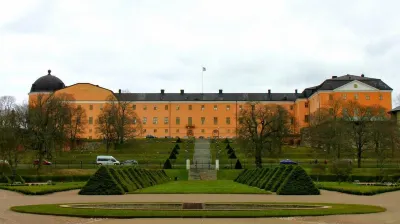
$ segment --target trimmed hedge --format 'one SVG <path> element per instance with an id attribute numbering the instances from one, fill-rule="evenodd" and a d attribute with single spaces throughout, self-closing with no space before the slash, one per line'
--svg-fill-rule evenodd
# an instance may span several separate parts
<path id="1" fill-rule="evenodd" d="M 11 181 L 8 177 L 4 175 L 0 175 L 0 183 L 6 184 L 10 184 L 11 182 Z"/>
<path id="2" fill-rule="evenodd" d="M 262 181 L 260 182 L 258 187 L 261 189 L 265 189 L 265 187 L 267 184 L 269 180 L 275 173 L 276 171 L 277 173 L 278 167 L 276 167 L 274 168 L 269 170 L 265 175 Z"/>
<path id="3" fill-rule="evenodd" d="M 278 178 L 275 183 L 272 187 L 271 191 L 274 192 L 276 192 L 287 177 L 291 172 L 293 170 L 293 166 L 292 165 L 288 165 L 281 174 Z"/>
<path id="4" fill-rule="evenodd" d="M 88 181 L 91 177 L 93 175 L 67 175 L 69 176 L 48 175 L 38 176 L 34 175 L 30 175 L 28 176 L 21 176 L 25 181 L 29 183 L 36 182 L 46 182 L 50 180 L 54 182 L 83 182 Z"/>
<path id="5" fill-rule="evenodd" d="M 298 166 L 296 166 L 289 174 L 276 192 L 279 195 L 319 195 L 320 193 L 319 189 L 316 187 L 312 179 L 311 178 L 302 167 Z"/>
<path id="6" fill-rule="evenodd" d="M 266 184 L 264 189 L 270 191 L 271 191 L 273 186 L 279 178 L 282 173 L 283 173 L 286 168 L 284 165 L 280 165 L 277 170 L 274 174 L 269 180 L 267 184 Z"/>
<path id="7" fill-rule="evenodd" d="M 78 194 L 89 195 L 110 195 L 123 194 L 128 192 L 132 192 L 138 189 L 163 183 L 169 181 L 169 177 L 166 175 L 165 171 L 157 170 L 150 170 L 130 168 L 105 167 L 103 166 L 91 177 L 87 183 L 81 190 Z"/>
<path id="8" fill-rule="evenodd" d="M 398 191 L 400 190 L 400 188 L 398 185 L 397 187 L 385 188 L 378 189 L 371 191 L 366 191 L 364 192 L 356 190 L 345 189 L 338 187 L 329 187 L 318 185 L 318 188 L 321 189 L 331 191 L 335 191 L 337 192 L 351 194 L 355 195 L 372 196 L 378 194 L 389 192 Z"/>
<path id="9" fill-rule="evenodd" d="M 125 193 L 124 189 L 121 186 L 110 172 L 110 171 L 107 167 L 103 166 L 97 170 L 97 171 L 89 180 L 85 186 L 79 191 L 79 194 L 84 195 L 120 195 Z"/>
<path id="10" fill-rule="evenodd" d="M 260 170 L 257 176 L 252 181 L 249 185 L 252 186 L 257 186 L 260 181 L 261 181 L 264 176 L 267 171 L 268 173 L 269 168 L 264 168 L 260 169 Z"/>

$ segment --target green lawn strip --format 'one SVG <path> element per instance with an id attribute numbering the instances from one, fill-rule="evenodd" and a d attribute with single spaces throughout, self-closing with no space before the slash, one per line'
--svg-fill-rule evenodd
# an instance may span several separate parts
<path id="1" fill-rule="evenodd" d="M 351 183 L 347 183 L 329 182 L 318 182 L 320 183 L 316 183 L 316 185 L 319 189 L 323 189 L 326 190 L 357 195 L 363 195 L 370 196 L 378 194 L 400 190 L 400 186 L 393 187 L 389 186 L 371 186 L 359 185 Z"/>
<path id="2" fill-rule="evenodd" d="M 24 186 L 10 186 L 0 185 L 0 189 L 8 190 L 17 192 L 28 195 L 41 195 L 48 194 L 56 192 L 78 189 L 82 188 L 86 183 L 84 182 L 68 182 L 64 183 L 57 183 L 54 185 L 48 185 Z"/>
<path id="3" fill-rule="evenodd" d="M 52 204 L 34 205 L 16 206 L 9 209 L 16 212 L 37 214 L 79 217 L 90 218 L 148 218 L 161 217 L 165 218 L 182 217 L 196 217 L 200 218 L 211 217 L 217 218 L 238 217 L 278 217 L 301 216 L 319 216 L 345 214 L 361 214 L 383 212 L 387 209 L 378 206 L 360 205 L 348 204 L 304 203 L 263 203 L 266 204 L 294 204 L 331 206 L 333 207 L 328 208 L 288 210 L 281 209 L 271 210 L 230 210 L 225 211 L 187 210 L 143 210 L 121 209 L 102 209 L 76 208 L 60 207 L 59 204 Z M 234 204 L 230 202 L 229 204 Z"/>
<path id="4" fill-rule="evenodd" d="M 131 193 L 136 194 L 270 194 L 270 192 L 264 190 L 238 183 L 228 180 L 213 180 L 211 181 L 174 181 L 159 185 L 153 186 L 146 188 L 137 190 Z"/>

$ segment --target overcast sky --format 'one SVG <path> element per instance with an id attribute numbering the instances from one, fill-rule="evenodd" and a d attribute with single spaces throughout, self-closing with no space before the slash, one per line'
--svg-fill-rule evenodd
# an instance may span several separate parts
<path id="1" fill-rule="evenodd" d="M 32 83 L 49 69 L 67 85 L 82 82 L 90 82 L 112 90 L 127 89 L 133 92 L 159 92 L 161 88 L 169 92 L 178 92 L 181 88 L 188 92 L 201 92 L 201 69 L 203 65 L 208 69 L 204 74 L 204 92 L 217 92 L 222 89 L 226 92 L 267 92 L 268 88 L 275 92 L 293 92 L 297 88 L 300 92 L 306 87 L 317 85 L 333 75 L 352 74 L 380 78 L 394 89 L 393 99 L 400 89 L 400 45 L 400 1 L 304 0 L 273 1 L 231 0 L 132 0 L 116 1 L 102 0 L 84 1 L 72 0 L 64 1 L 42 0 L 3 1 L 0 6 L 0 95 L 15 95 L 19 101 L 26 99 Z"/>

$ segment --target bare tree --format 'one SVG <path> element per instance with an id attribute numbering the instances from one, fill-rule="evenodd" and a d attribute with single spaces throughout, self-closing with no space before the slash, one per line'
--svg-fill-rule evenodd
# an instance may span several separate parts
<path id="1" fill-rule="evenodd" d="M 0 97 L 0 150 L 2 153 L 2 157 L 7 160 L 8 164 L 13 172 L 13 180 L 14 182 L 17 169 L 18 165 L 23 154 L 24 148 L 24 144 L 28 136 L 27 133 L 27 121 L 26 117 L 27 113 L 27 109 L 26 105 L 17 105 L 15 102 L 15 98 L 7 96 L 5 97 Z"/>
<path id="2" fill-rule="evenodd" d="M 105 141 L 107 153 L 108 153 L 111 146 L 111 145 L 115 146 L 115 145 L 118 140 L 117 129 L 116 125 L 117 113 L 116 107 L 112 104 L 107 104 L 103 109 L 99 115 L 96 122 L 96 130 L 98 135 Z"/>
<path id="3" fill-rule="evenodd" d="M 274 151 L 281 150 L 276 147 L 281 147 L 283 138 L 289 134 L 290 130 L 290 116 L 287 110 L 281 106 L 277 105 L 267 105 L 256 102 L 250 102 L 244 107 L 239 116 L 239 123 L 237 132 L 239 141 L 243 145 L 253 150 L 255 155 L 255 162 L 257 167 L 262 167 L 262 154 L 264 150 L 271 154 Z"/>
<path id="4" fill-rule="evenodd" d="M 36 156 L 38 160 L 37 172 L 38 176 L 44 158 L 52 159 L 53 153 L 57 150 L 62 150 L 68 140 L 67 131 L 67 125 L 69 121 L 68 117 L 70 108 L 68 103 L 70 100 L 67 95 L 62 95 L 56 96 L 54 93 L 49 95 L 38 95 L 36 100 L 32 101 L 29 107 L 29 125 L 30 141 L 32 149 L 36 150 Z"/>
<path id="5" fill-rule="evenodd" d="M 68 133 L 69 144 L 71 149 L 71 150 L 75 149 L 77 142 L 78 139 L 81 138 L 84 133 L 88 123 L 85 109 L 78 105 L 71 104 L 69 108 L 68 115 L 68 121 L 66 125 L 66 129 Z"/>
<path id="6" fill-rule="evenodd" d="M 116 122 L 116 128 L 118 139 L 118 144 L 123 144 L 126 139 L 130 139 L 134 138 L 142 132 L 142 126 L 141 121 L 133 109 L 131 104 L 124 96 L 130 92 L 126 90 L 122 92 L 125 94 L 119 95 L 116 100 L 110 99 L 111 103 L 115 106 L 117 111 Z"/>

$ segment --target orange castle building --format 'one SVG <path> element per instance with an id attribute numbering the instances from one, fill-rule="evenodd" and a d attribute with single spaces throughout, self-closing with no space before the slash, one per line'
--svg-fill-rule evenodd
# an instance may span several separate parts
<path id="1" fill-rule="evenodd" d="M 247 102 L 252 101 L 268 104 L 278 104 L 284 107 L 292 114 L 296 121 L 293 130 L 298 133 L 301 128 L 307 126 L 310 114 L 327 105 L 333 97 L 345 100 L 356 100 L 361 104 L 368 106 L 379 105 L 388 111 L 392 109 L 392 89 L 380 79 L 366 77 L 362 75 L 358 76 L 353 75 L 333 76 L 317 86 L 307 88 L 301 92 L 295 91 L 291 93 L 275 93 L 270 90 L 263 93 L 224 93 L 221 89 L 215 93 L 185 93 L 183 89 L 178 93 L 167 93 L 164 89 L 157 93 L 121 93 L 121 89 L 116 93 L 108 89 L 89 83 L 76 83 L 67 87 L 58 77 L 51 75 L 50 69 L 47 75 L 41 77 L 33 83 L 29 95 L 29 101 L 34 100 L 38 94 L 67 94 L 73 96 L 75 103 L 86 109 L 88 124 L 84 138 L 94 139 L 98 137 L 95 131 L 95 121 L 101 110 L 106 103 L 106 99 L 111 95 L 129 102 L 137 115 L 143 123 L 143 132 L 142 136 L 151 135 L 158 137 L 184 137 L 189 135 L 196 137 L 211 137 L 217 135 L 224 138 L 235 137 L 239 114 L 241 110 Z"/>

